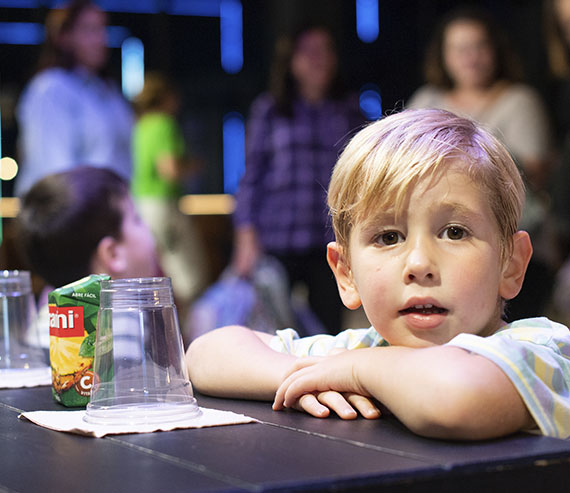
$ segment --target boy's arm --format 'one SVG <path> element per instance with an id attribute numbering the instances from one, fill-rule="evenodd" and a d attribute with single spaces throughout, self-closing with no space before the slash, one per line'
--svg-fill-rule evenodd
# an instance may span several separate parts
<path id="1" fill-rule="evenodd" d="M 229 326 L 210 332 L 194 340 L 186 352 L 186 363 L 189 369 L 192 385 L 201 393 L 222 397 L 246 398 L 273 401 L 276 391 L 298 361 L 314 361 L 316 358 L 302 358 L 277 352 L 269 347 L 269 342 L 273 336 L 238 326 Z M 307 407 L 319 405 L 322 409 L 319 416 L 326 417 L 331 409 L 344 419 L 353 419 L 357 417 L 356 411 L 370 420 L 379 417 L 380 413 L 374 403 L 366 397 L 349 393 L 342 395 L 332 390 L 303 396 L 301 404 L 294 407 L 303 410 Z"/>
<path id="2" fill-rule="evenodd" d="M 297 358 L 293 356 L 276 352 L 269 347 L 269 341 L 272 336 L 266 333 L 256 332 L 241 326 L 230 326 L 212 331 L 198 338 L 190 344 L 186 354 L 186 361 L 192 384 L 199 392 L 215 396 L 270 400 L 274 398 L 275 392 Z"/>
<path id="3" fill-rule="evenodd" d="M 297 370 L 289 375 L 277 391 L 274 408 L 294 407 L 303 394 L 316 391 L 335 390 L 339 392 L 352 392 L 377 399 L 389 408 L 408 428 L 421 435 L 444 438 L 481 439 L 501 436 L 533 426 L 534 422 L 514 386 L 501 369 L 488 359 L 456 347 L 439 346 L 422 349 L 396 347 L 361 349 L 350 351 L 334 356 Z M 315 408 L 304 408 L 309 413 L 316 415 L 322 410 Z"/>

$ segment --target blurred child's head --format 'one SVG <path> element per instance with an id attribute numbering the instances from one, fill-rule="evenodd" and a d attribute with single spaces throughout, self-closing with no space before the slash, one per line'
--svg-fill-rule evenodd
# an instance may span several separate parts
<path id="1" fill-rule="evenodd" d="M 351 309 L 363 304 L 371 322 L 380 331 L 390 331 L 385 311 L 406 322 L 399 328 L 414 337 L 404 340 L 398 336 L 391 342 L 418 345 L 418 340 L 441 343 L 460 332 L 484 333 L 496 330 L 502 311 L 502 300 L 513 298 L 519 291 L 532 249 L 526 233 L 517 231 L 524 201 L 524 188 L 520 174 L 510 155 L 494 136 L 471 121 L 441 110 L 406 110 L 369 125 L 355 136 L 341 155 L 334 170 L 329 188 L 329 205 L 337 242 L 329 247 L 329 262 L 335 273 L 344 302 Z"/>
<path id="2" fill-rule="evenodd" d="M 165 112 L 171 114 L 175 114 L 178 110 L 180 104 L 179 95 L 179 90 L 171 79 L 166 75 L 159 72 L 150 72 L 145 75 L 144 85 L 140 93 L 136 97 L 134 101 L 134 106 L 137 114 L 142 115 L 149 112 Z"/>
<path id="3" fill-rule="evenodd" d="M 112 170 L 82 166 L 71 170 L 50 175 L 37 182 L 23 198 L 18 220 L 18 227 L 23 249 L 32 269 L 51 285 L 57 287 L 79 279 L 91 273 L 106 273 L 114 277 L 142 277 L 156 275 L 158 271 L 154 241 L 148 228 L 139 219 L 130 196 L 128 184 Z"/>

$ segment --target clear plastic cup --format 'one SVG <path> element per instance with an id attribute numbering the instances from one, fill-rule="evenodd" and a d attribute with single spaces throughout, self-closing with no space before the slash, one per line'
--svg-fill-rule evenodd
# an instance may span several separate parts
<path id="1" fill-rule="evenodd" d="M 193 394 L 184 359 L 183 345 L 171 285 L 170 278 L 137 278 L 101 281 L 101 287 L 93 368 L 94 377 L 90 400 L 86 410 L 85 421 L 96 424 L 112 425 L 169 423 L 188 419 L 199 415 L 200 411 Z"/>
<path id="2" fill-rule="evenodd" d="M 0 276 L 0 372 L 4 373 L 25 371 L 31 374 L 35 371 L 44 370 L 49 367 L 47 351 L 41 347 L 37 323 L 37 311 L 32 290 L 30 272 L 18 270 L 2 270 Z"/>

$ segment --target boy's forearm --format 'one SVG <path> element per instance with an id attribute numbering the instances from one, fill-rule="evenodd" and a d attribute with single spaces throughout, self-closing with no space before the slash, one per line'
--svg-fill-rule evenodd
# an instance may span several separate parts
<path id="1" fill-rule="evenodd" d="M 438 346 L 426 349 L 418 349 L 395 347 L 366 350 L 354 358 L 355 372 L 363 393 L 371 395 L 383 403 L 409 428 L 421 435 L 444 438 L 479 439 L 500 436 L 531 426 L 533 421 L 514 386 L 500 368 L 487 359 L 455 347 Z"/>
<path id="2" fill-rule="evenodd" d="M 295 359 L 295 357 L 279 353 L 270 349 L 267 343 L 268 338 L 266 334 L 258 334 L 244 327 L 226 327 L 211 332 L 195 340 L 190 346 L 186 354 L 186 362 L 189 369 L 190 379 L 195 389 L 203 393 L 223 397 L 233 397 L 266 400 L 272 400 L 283 376 Z"/>

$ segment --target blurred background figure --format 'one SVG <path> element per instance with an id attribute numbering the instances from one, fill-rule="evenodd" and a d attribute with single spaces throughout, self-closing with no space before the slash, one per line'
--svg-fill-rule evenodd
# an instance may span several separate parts
<path id="1" fill-rule="evenodd" d="M 187 156 L 185 142 L 176 117 L 179 107 L 179 92 L 165 75 L 158 73 L 150 73 L 145 76 L 144 87 L 135 100 L 135 107 L 139 117 L 135 125 L 133 139 L 134 168 L 131 189 L 138 209 L 143 219 L 150 227 L 156 240 L 162 268 L 167 276 L 171 277 L 177 305 L 183 317 L 191 302 L 204 287 L 208 279 L 208 268 L 199 231 L 194 225 L 191 217 L 180 212 L 178 203 L 183 191 L 182 183 L 196 172 L 198 163 Z"/>
<path id="2" fill-rule="evenodd" d="M 21 195 L 43 176 L 80 165 L 105 166 L 112 162 L 114 171 L 129 180 L 131 172 L 131 158 L 130 145 L 133 117 L 131 108 L 106 74 L 107 59 L 106 14 L 90 0 L 74 0 L 63 8 L 51 11 L 46 21 L 45 31 L 46 35 L 38 71 L 22 94 L 18 110 L 18 117 L 20 130 L 19 147 L 21 154 L 21 170 L 16 183 L 16 193 Z"/>
<path id="3" fill-rule="evenodd" d="M 326 262 L 326 244 L 333 239 L 328 222 L 326 203 L 326 193 L 332 168 L 345 141 L 363 122 L 357 99 L 346 94 L 343 90 L 339 79 L 336 47 L 330 31 L 320 26 L 308 26 L 299 30 L 292 36 L 278 39 L 272 67 L 269 93 L 261 94 L 252 104 L 246 134 L 246 170 L 239 187 L 234 217 L 235 233 L 235 249 L 232 264 L 235 273 L 249 277 L 263 253 L 276 257 L 285 267 L 292 288 L 299 282 L 308 287 L 308 304 L 326 330 L 336 334 L 341 328 L 342 306 L 331 271 Z"/>
<path id="4" fill-rule="evenodd" d="M 561 247 L 565 262 L 563 266 L 558 272 L 552 302 L 553 316 L 565 323 L 570 323 L 570 0 L 544 0 L 545 35 L 549 73 L 548 88 L 549 104 L 556 131 L 557 145 L 560 151 L 560 158 L 552 180 L 553 211 L 556 217 L 561 235 Z"/>
<path id="5" fill-rule="evenodd" d="M 507 316 L 510 320 L 543 314 L 550 295 L 555 272 L 561 262 L 556 228 L 549 209 L 550 203 L 548 188 L 553 159 L 553 145 L 550 124 L 545 106 L 538 93 L 529 86 L 520 82 L 521 73 L 503 31 L 486 12 L 470 7 L 464 7 L 452 11 L 443 18 L 427 51 L 424 69 L 427 84 L 416 91 L 407 104 L 413 108 L 433 107 L 446 109 L 461 115 L 470 117 L 484 124 L 506 144 L 522 171 L 527 185 L 527 200 L 521 226 L 531 235 L 535 252 L 527 273 L 525 284 L 520 294 L 507 305 Z"/>
<path id="6" fill-rule="evenodd" d="M 555 132 L 558 143 L 562 144 L 566 137 L 570 135 L 570 0 L 544 0 L 544 16 L 546 52 L 549 72 L 548 83 L 548 100 L 552 115 Z"/>
<path id="7" fill-rule="evenodd" d="M 107 274 L 114 278 L 147 277 L 161 275 L 154 240 L 150 230 L 137 213 L 129 191 L 129 185 L 124 179 L 109 169 L 81 166 L 62 172 L 49 175 L 36 182 L 22 199 L 21 210 L 17 220 L 18 242 L 32 273 L 41 277 L 45 286 L 39 301 L 43 344 L 49 345 L 49 324 L 47 320 L 47 295 L 49 291 L 80 279 L 90 274 Z"/>

